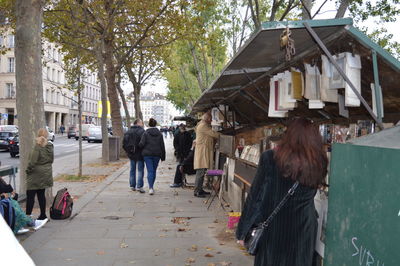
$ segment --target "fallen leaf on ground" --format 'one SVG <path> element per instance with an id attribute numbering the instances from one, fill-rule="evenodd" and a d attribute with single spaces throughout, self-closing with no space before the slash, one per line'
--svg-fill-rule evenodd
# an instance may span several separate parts
<path id="1" fill-rule="evenodd" d="M 179 194 L 176 190 L 174 193 L 174 196 L 178 196 Z"/>
<path id="2" fill-rule="evenodd" d="M 189 203 L 192 203 L 192 200 L 188 200 Z"/>
<path id="3" fill-rule="evenodd" d="M 203 256 L 208 257 L 213 257 L 215 256 L 209 253 L 208 253 Z"/>
<path id="4" fill-rule="evenodd" d="M 197 245 L 192 245 L 190 249 L 189 250 L 189 251 L 193 251 L 193 252 L 198 250 L 198 249 Z"/>
<path id="5" fill-rule="evenodd" d="M 95 254 L 100 255 L 104 255 L 105 253 L 105 251 L 99 251 Z"/>
<path id="6" fill-rule="evenodd" d="M 209 229 L 214 229 L 216 227 L 212 226 L 208 226 Z"/>
<path id="7" fill-rule="evenodd" d="M 219 222 L 218 219 L 216 219 L 212 222 L 214 223 L 218 223 Z"/>
<path id="8" fill-rule="evenodd" d="M 193 258 L 187 258 L 186 261 L 186 263 L 194 263 L 196 260 Z"/>
<path id="9" fill-rule="evenodd" d="M 220 242 L 219 245 L 225 245 L 225 243 L 224 242 Z"/>
<path id="10" fill-rule="evenodd" d="M 167 236 L 164 234 L 160 234 L 159 236 L 160 238 L 165 237 Z"/>
<path id="11" fill-rule="evenodd" d="M 67 258 L 66 261 L 72 261 L 74 259 Z"/>
<path id="12" fill-rule="evenodd" d="M 186 232 L 191 230 L 192 229 L 186 228 L 178 228 L 178 232 Z"/>
<path id="13" fill-rule="evenodd" d="M 135 262 L 137 261 L 131 261 L 128 263 L 133 264 L 137 263 Z"/>
<path id="14" fill-rule="evenodd" d="M 120 246 L 120 248 L 126 248 L 129 246 L 125 243 L 121 243 Z"/>
<path id="15" fill-rule="evenodd" d="M 220 266 L 229 266 L 233 264 L 230 262 L 223 261 L 219 263 L 222 265 Z"/>
<path id="16" fill-rule="evenodd" d="M 213 248 L 205 246 L 207 247 L 204 248 L 208 251 L 210 251 L 215 250 Z"/>
<path id="17" fill-rule="evenodd" d="M 208 263 L 207 266 L 216 266 L 216 264 L 214 263 Z"/>
<path id="18" fill-rule="evenodd" d="M 221 254 L 223 253 L 219 251 L 217 252 L 215 253 L 217 254 Z"/>

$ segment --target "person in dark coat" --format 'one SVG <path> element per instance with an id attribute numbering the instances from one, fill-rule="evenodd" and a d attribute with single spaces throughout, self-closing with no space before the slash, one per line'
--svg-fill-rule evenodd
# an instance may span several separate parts
<path id="1" fill-rule="evenodd" d="M 196 172 L 194 169 L 194 161 L 195 145 L 195 141 L 193 141 L 192 148 L 189 153 L 187 157 L 179 164 L 177 165 L 173 184 L 170 184 L 170 187 L 173 188 L 181 187 L 183 184 L 183 175 L 186 174 L 195 174 Z"/>
<path id="2" fill-rule="evenodd" d="M 30 156 L 28 166 L 26 170 L 26 183 L 27 191 L 26 214 L 31 215 L 33 208 L 35 199 L 35 195 L 37 195 L 40 208 L 40 215 L 37 220 L 47 220 L 46 211 L 46 206 L 45 189 L 53 186 L 52 164 L 54 160 L 54 148 L 52 142 L 48 141 L 48 132 L 44 127 L 38 130 L 38 136 L 36 139 L 36 143 Z"/>
<path id="3" fill-rule="evenodd" d="M 144 166 L 144 160 L 142 154 L 142 150 L 139 146 L 140 141 L 144 133 L 143 124 L 142 120 L 136 119 L 133 126 L 124 134 L 123 144 L 123 148 L 127 154 L 130 160 L 130 187 L 132 191 L 138 190 L 141 194 L 145 192 L 143 188 Z M 138 181 L 136 185 L 136 165 L 138 170 Z"/>
<path id="4" fill-rule="evenodd" d="M 149 192 L 150 196 L 154 194 L 154 185 L 156 178 L 156 173 L 158 165 L 160 160 L 164 161 L 166 156 L 165 147 L 163 137 L 161 133 L 157 127 L 156 129 L 157 122 L 154 118 L 150 118 L 149 123 L 150 128 L 146 130 L 141 139 L 139 145 L 142 149 L 142 153 L 146 166 L 148 174 Z"/>
<path id="5" fill-rule="evenodd" d="M 176 152 L 176 156 L 179 162 L 182 162 L 188 155 L 191 149 L 192 144 L 193 140 L 191 134 L 187 131 L 186 130 L 186 126 L 182 123 L 179 127 L 179 132 L 175 137 L 173 143 Z"/>
<path id="6" fill-rule="evenodd" d="M 256 175 L 251 187 L 251 191 L 246 200 L 238 226 L 236 234 L 239 243 L 244 244 L 244 240 L 250 229 L 261 222 L 265 221 L 296 181 L 300 183 L 297 189 L 265 230 L 260 240 L 255 258 L 254 265 L 265 266 L 311 266 L 315 247 L 315 242 L 317 231 L 317 214 L 314 204 L 314 197 L 318 188 L 326 185 L 325 180 L 327 172 L 327 158 L 322 139 L 317 127 L 308 120 L 300 118 L 293 121 L 289 126 L 286 133 L 277 149 L 264 152 L 260 159 Z"/>

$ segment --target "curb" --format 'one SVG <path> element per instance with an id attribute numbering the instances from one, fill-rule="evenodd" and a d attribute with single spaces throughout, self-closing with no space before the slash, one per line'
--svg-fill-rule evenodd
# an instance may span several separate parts
<path id="1" fill-rule="evenodd" d="M 63 226 L 73 221 L 74 218 L 79 215 L 81 211 L 113 182 L 129 169 L 129 161 L 126 164 L 107 177 L 104 181 L 97 185 L 94 189 L 87 193 L 78 200 L 74 205 L 74 209 L 71 218 L 64 220 L 51 220 L 47 227 L 41 228 L 40 233 L 36 232 L 32 234 L 25 239 L 20 242 L 29 255 L 37 249 L 40 249 L 43 245 L 47 243 L 53 234 L 61 230 L 62 230 Z M 56 226 L 52 226 L 56 224 Z"/>

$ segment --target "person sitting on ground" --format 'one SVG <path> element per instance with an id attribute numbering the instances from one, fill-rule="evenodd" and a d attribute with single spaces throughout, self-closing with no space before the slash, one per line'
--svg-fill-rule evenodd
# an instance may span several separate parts
<path id="1" fill-rule="evenodd" d="M 11 185 L 7 184 L 0 176 L 0 199 L 6 199 L 10 200 L 13 210 L 14 208 L 15 217 L 14 234 L 21 234 L 25 233 L 30 230 L 23 227 L 31 227 L 35 230 L 37 230 L 43 226 L 48 221 L 42 220 L 35 220 L 25 214 L 16 200 L 16 195 L 17 195 Z"/>
<path id="2" fill-rule="evenodd" d="M 186 127 L 184 124 L 180 124 L 179 128 L 179 132 L 175 137 L 173 143 L 176 152 L 176 156 L 178 160 L 180 164 L 188 155 L 191 149 L 192 143 L 193 141 L 191 135 L 187 130 L 186 132 Z"/>
<path id="3" fill-rule="evenodd" d="M 197 197 L 203 198 L 210 193 L 203 190 L 204 177 L 206 173 L 207 169 L 213 169 L 213 162 L 214 154 L 215 140 L 219 137 L 219 133 L 212 130 L 211 125 L 212 118 L 210 110 L 203 115 L 202 119 L 199 123 L 196 128 L 196 149 L 194 159 L 194 169 L 196 170 L 196 174 L 194 196 Z"/>
<path id="4" fill-rule="evenodd" d="M 28 166 L 26 170 L 26 181 L 27 193 L 26 214 L 31 216 L 35 200 L 35 195 L 37 195 L 40 208 L 40 215 L 37 220 L 47 220 L 46 211 L 46 206 L 45 189 L 53 186 L 52 164 L 54 160 L 54 148 L 52 143 L 47 140 L 48 132 L 44 127 L 38 130 L 38 136 L 36 139 L 36 144 L 31 153 Z"/>
<path id="5" fill-rule="evenodd" d="M 156 178 L 156 173 L 158 165 L 160 160 L 165 161 L 166 154 L 165 149 L 164 140 L 162 135 L 158 128 L 156 127 L 157 123 L 156 119 L 150 118 L 149 123 L 150 128 L 147 129 L 143 135 L 139 144 L 139 147 L 142 148 L 142 153 L 146 166 L 148 174 L 149 195 L 154 195 L 154 185 Z"/>
<path id="6" fill-rule="evenodd" d="M 194 163 L 194 158 L 196 141 L 193 141 L 192 148 L 187 157 L 179 164 L 177 166 L 174 179 L 174 183 L 169 185 L 171 188 L 175 188 L 180 187 L 183 185 L 183 175 L 186 174 L 191 175 L 196 173 L 196 172 L 193 167 Z"/>

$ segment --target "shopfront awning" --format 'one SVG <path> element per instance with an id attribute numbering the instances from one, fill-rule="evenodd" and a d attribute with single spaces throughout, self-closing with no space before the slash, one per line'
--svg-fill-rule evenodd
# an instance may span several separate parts
<path id="1" fill-rule="evenodd" d="M 395 122 L 400 120 L 400 62 L 352 25 L 352 19 L 333 19 L 331 20 L 320 20 L 273 22 L 263 23 L 261 29 L 254 33 L 242 48 L 226 66 L 220 75 L 202 95 L 193 106 L 192 113 L 202 112 L 221 104 L 227 105 L 236 112 L 238 122 L 244 124 L 273 123 L 278 119 L 268 117 L 269 89 L 269 79 L 274 75 L 284 71 L 291 67 L 295 67 L 303 70 L 305 62 L 312 63 L 319 59 L 324 52 L 311 35 L 305 25 L 309 25 L 332 55 L 347 52 L 360 54 L 362 66 L 361 75 L 362 80 L 361 89 L 361 94 L 367 103 L 372 107 L 372 97 L 370 84 L 375 82 L 373 61 L 376 54 L 376 71 L 383 95 L 384 115 L 383 122 Z M 289 112 L 289 117 L 296 116 L 304 116 L 321 120 L 326 119 L 335 122 L 348 122 L 363 119 L 373 119 L 365 106 L 348 108 L 349 114 L 348 118 L 339 115 L 339 107 L 337 103 L 327 103 L 323 109 L 309 109 L 305 100 L 300 102 L 295 110 Z M 291 30 L 291 37 L 294 41 L 296 52 L 290 61 L 286 61 L 285 54 L 280 48 L 280 36 L 287 27 Z"/>

